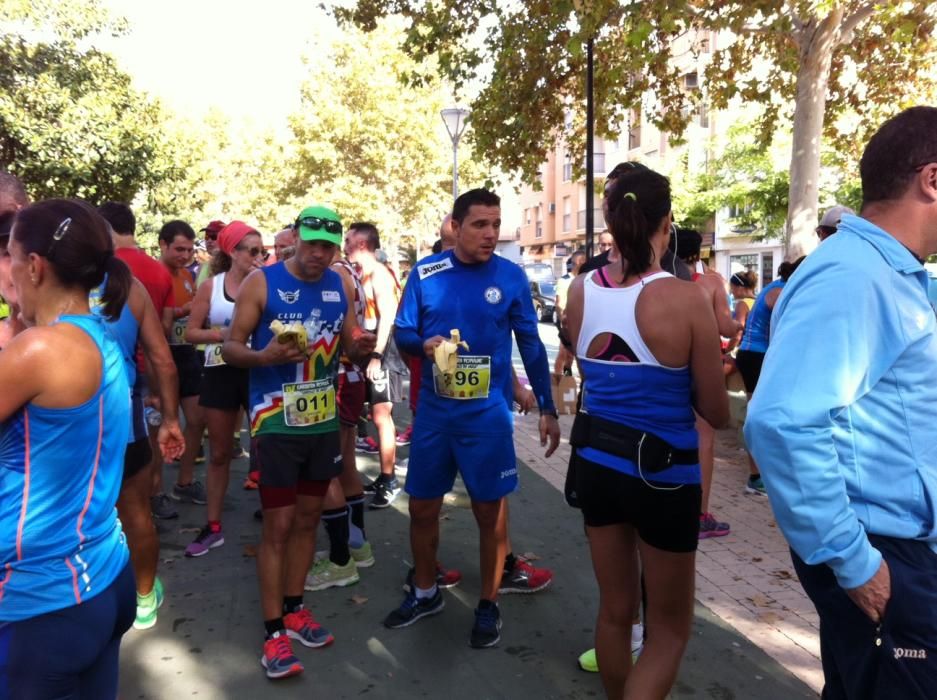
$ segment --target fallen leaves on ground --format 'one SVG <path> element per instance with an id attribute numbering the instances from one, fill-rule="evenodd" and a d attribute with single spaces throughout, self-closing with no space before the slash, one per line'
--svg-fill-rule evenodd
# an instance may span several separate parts
<path id="1" fill-rule="evenodd" d="M 257 553 L 257 549 L 256 545 L 250 544 L 244 544 L 242 551 L 243 556 L 250 557 L 256 557 Z"/>
<path id="2" fill-rule="evenodd" d="M 356 594 L 351 596 L 349 600 L 356 605 L 362 605 L 368 602 L 369 599 L 367 597 Z"/>
<path id="3" fill-rule="evenodd" d="M 774 600 L 758 593 L 748 598 L 755 606 L 760 607 L 771 607 L 774 602 Z"/>

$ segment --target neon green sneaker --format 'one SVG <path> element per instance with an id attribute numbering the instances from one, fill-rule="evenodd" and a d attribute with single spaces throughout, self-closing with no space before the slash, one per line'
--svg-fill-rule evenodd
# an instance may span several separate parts
<path id="1" fill-rule="evenodd" d="M 584 671 L 592 673 L 596 673 L 599 671 L 595 648 L 592 648 L 581 654 L 578 658 L 579 667 Z"/>
<path id="2" fill-rule="evenodd" d="M 373 566 L 375 562 L 371 545 L 369 541 L 365 541 L 362 546 L 357 548 L 353 547 L 349 548 L 352 560 L 354 561 L 357 568 L 367 568 Z"/>
<path id="3" fill-rule="evenodd" d="M 151 628 L 156 624 L 158 608 L 164 603 L 164 590 L 160 579 L 156 577 L 154 582 L 154 586 L 150 593 L 146 595 L 137 594 L 137 606 L 136 617 L 133 625 L 134 629 L 143 630 Z"/>
<path id="4" fill-rule="evenodd" d="M 306 577 L 304 589 L 308 591 L 324 590 L 328 588 L 349 586 L 357 583 L 360 579 L 354 559 L 350 557 L 345 566 L 339 566 L 327 559 L 316 561 Z"/>

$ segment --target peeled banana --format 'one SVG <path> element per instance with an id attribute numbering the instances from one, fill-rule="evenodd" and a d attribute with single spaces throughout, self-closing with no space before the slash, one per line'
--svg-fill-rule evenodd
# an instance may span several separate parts
<path id="1" fill-rule="evenodd" d="M 440 372 L 451 375 L 455 373 L 457 367 L 458 355 L 457 353 L 460 346 L 469 351 L 469 346 L 466 341 L 461 340 L 460 332 L 457 328 L 450 331 L 450 338 L 441 342 L 434 350 L 434 355 L 435 363 Z"/>
<path id="2" fill-rule="evenodd" d="M 296 321 L 286 324 L 279 320 L 275 320 L 270 323 L 269 328 L 276 336 L 278 342 L 282 344 L 293 342 L 302 352 L 307 352 L 308 340 L 306 329 L 301 322 Z"/>

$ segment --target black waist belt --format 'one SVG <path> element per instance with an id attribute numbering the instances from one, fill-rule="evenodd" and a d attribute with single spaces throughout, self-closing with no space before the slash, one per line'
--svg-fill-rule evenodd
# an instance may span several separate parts
<path id="1" fill-rule="evenodd" d="M 642 471 L 653 473 L 665 470 L 674 465 L 694 465 L 699 463 L 698 449 L 679 449 L 654 434 L 637 430 L 625 425 L 580 412 L 575 417 L 569 443 L 574 447 L 590 447 L 610 454 L 628 459 L 640 465 Z"/>

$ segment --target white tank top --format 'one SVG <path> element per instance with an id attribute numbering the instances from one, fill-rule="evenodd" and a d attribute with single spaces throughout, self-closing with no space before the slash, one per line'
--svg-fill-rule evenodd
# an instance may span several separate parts
<path id="1" fill-rule="evenodd" d="M 653 355 L 643 340 L 637 327 L 635 311 L 637 301 L 646 284 L 656 280 L 674 276 L 662 271 L 645 277 L 639 282 L 627 287 L 605 287 L 595 282 L 593 278 L 597 271 L 587 276 L 584 282 L 584 298 L 582 323 L 576 350 L 578 357 L 585 359 L 590 345 L 597 336 L 606 333 L 617 335 L 629 346 L 641 363 L 656 366 L 663 366 Z"/>
<path id="2" fill-rule="evenodd" d="M 229 326 L 233 316 L 234 306 L 234 302 L 228 300 L 225 294 L 225 273 L 221 273 L 212 278 L 212 295 L 210 301 L 210 306 L 208 320 L 212 328 Z"/>

